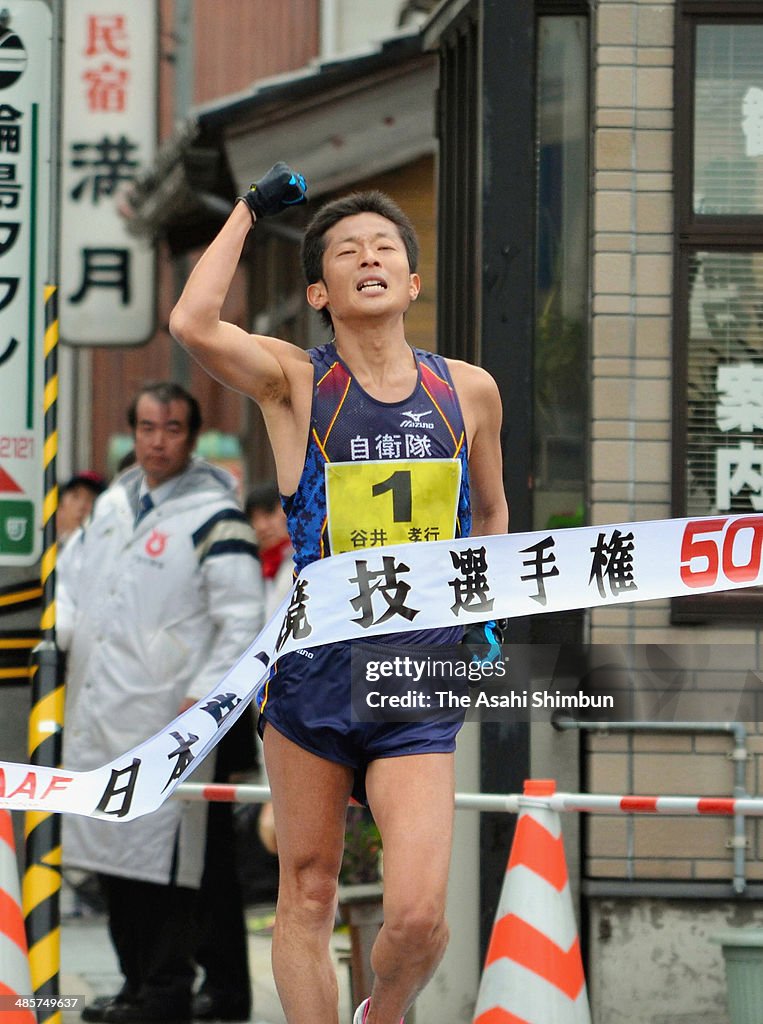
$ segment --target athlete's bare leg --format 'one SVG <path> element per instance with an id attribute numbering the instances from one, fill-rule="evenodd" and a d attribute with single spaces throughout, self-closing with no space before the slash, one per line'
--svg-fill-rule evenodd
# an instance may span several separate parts
<path id="1" fill-rule="evenodd" d="M 396 1024 L 431 976 L 444 954 L 448 939 L 445 909 L 452 837 L 454 806 L 454 758 L 452 754 L 425 754 L 378 759 L 369 766 L 366 783 L 369 803 L 382 836 L 384 856 L 384 923 L 372 951 L 371 962 L 375 975 L 368 1024 Z"/>
<path id="2" fill-rule="evenodd" d="M 268 723 L 264 733 L 264 754 L 272 793 L 280 872 L 279 889 L 272 952 L 274 978 L 288 1024 L 338 1024 L 338 985 L 330 954 L 330 941 L 335 922 L 337 899 L 337 880 L 343 854 L 346 812 L 352 785 L 352 770 L 313 755 L 289 740 Z"/>

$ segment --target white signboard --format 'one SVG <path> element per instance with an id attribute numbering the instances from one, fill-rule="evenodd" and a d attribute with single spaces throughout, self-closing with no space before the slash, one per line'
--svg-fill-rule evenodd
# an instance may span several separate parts
<path id="1" fill-rule="evenodd" d="M 157 132 L 157 0 L 65 0 L 64 54 L 61 173 L 60 324 L 61 341 L 74 345 L 137 345 L 149 340 L 155 325 L 155 258 L 152 244 L 130 236 L 118 211 L 119 198 L 139 171 L 154 160 Z"/>
<path id="2" fill-rule="evenodd" d="M 0 271 L 0 565 L 32 565 L 40 557 L 43 478 L 43 384 L 44 286 L 48 270 L 52 85 L 52 15 L 43 0 L 4 0 L 0 5 Z"/>

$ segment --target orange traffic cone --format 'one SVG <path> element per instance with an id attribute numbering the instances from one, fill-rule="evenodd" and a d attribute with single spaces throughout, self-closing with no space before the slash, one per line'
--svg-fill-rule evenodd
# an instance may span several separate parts
<path id="1" fill-rule="evenodd" d="M 1 1024 L 36 1024 L 36 1014 L 33 1010 L 14 1005 L 17 999 L 30 996 L 32 992 L 24 921 L 21 905 L 19 880 L 11 815 L 8 810 L 0 810 L 0 1012 Z"/>
<path id="2" fill-rule="evenodd" d="M 543 799 L 555 791 L 554 780 L 530 780 L 525 783 L 523 806 L 519 816 L 475 1008 L 474 1024 L 591 1024 L 591 1020 L 579 941 L 574 916 L 558 813 L 543 805 Z"/>

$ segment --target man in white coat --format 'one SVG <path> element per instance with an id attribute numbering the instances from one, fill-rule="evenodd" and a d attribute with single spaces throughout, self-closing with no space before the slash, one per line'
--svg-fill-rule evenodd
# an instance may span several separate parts
<path id="1" fill-rule="evenodd" d="M 58 636 L 62 648 L 69 649 L 65 717 L 64 765 L 82 771 L 96 768 L 142 742 L 212 689 L 255 636 L 262 623 L 263 591 L 254 535 L 238 504 L 231 475 L 192 456 L 202 420 L 196 399 L 177 384 L 161 383 L 143 386 L 127 412 L 135 443 L 136 465 L 120 476 L 100 499 L 91 523 L 67 547 L 59 563 Z M 203 870 L 207 805 L 169 801 L 151 814 L 126 823 L 78 816 L 64 816 L 63 863 L 97 873 L 105 894 L 111 938 L 124 976 L 124 986 L 118 995 L 93 1001 L 82 1013 L 85 1020 L 119 1024 L 146 1021 L 185 1024 L 191 1019 L 194 935 L 194 901 Z M 198 771 L 211 772 L 211 758 Z"/>

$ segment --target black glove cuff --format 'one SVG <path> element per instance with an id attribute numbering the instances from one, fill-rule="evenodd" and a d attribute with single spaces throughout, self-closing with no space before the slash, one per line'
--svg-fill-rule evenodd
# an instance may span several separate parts
<path id="1" fill-rule="evenodd" d="M 246 205 L 251 217 L 251 226 L 254 227 L 257 219 L 256 213 L 252 201 L 252 197 L 250 193 L 239 196 L 235 201 L 237 203 L 242 202 Z"/>

